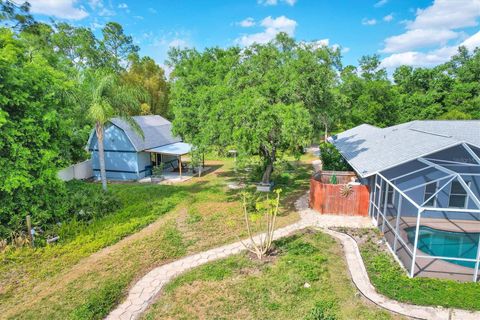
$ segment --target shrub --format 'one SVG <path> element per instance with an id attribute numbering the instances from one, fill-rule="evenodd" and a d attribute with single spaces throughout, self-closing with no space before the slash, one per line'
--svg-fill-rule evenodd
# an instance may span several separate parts
<path id="1" fill-rule="evenodd" d="M 74 180 L 67 183 L 67 199 L 68 205 L 66 220 L 76 219 L 86 221 L 104 216 L 105 215 L 119 209 L 121 207 L 121 203 L 112 192 L 105 192 L 100 189 L 99 185 Z"/>
<path id="2" fill-rule="evenodd" d="M 320 149 L 320 157 L 322 161 L 323 170 L 346 171 L 351 171 L 352 169 L 337 149 L 330 143 L 326 142 L 322 142 L 319 147 Z"/>

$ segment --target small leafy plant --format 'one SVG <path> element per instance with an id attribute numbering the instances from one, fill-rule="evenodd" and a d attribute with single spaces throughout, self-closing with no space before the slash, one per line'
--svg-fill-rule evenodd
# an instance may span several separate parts
<path id="1" fill-rule="evenodd" d="M 164 164 L 165 163 L 161 162 L 159 164 L 153 167 L 152 171 L 152 175 L 155 177 L 161 177 L 163 176 L 164 168 Z"/>
<path id="2" fill-rule="evenodd" d="M 249 198 L 247 194 L 243 192 L 243 202 L 244 218 L 250 242 L 250 244 L 246 244 L 242 242 L 246 249 L 255 254 L 260 261 L 271 249 L 275 227 L 276 218 L 278 214 L 281 189 L 274 190 L 276 197 L 272 199 L 267 194 L 265 199 L 256 198 L 253 212 L 249 212 Z M 264 220 L 265 233 L 257 236 L 255 241 L 252 231 L 251 222 L 261 221 Z"/>

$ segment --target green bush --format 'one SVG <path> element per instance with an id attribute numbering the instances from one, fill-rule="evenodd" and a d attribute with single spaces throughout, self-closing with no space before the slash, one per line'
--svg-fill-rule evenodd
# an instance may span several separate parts
<path id="1" fill-rule="evenodd" d="M 323 170 L 346 171 L 351 171 L 352 169 L 340 153 L 333 144 L 326 142 L 322 142 L 319 147 L 320 149 L 320 157 L 322 161 L 323 166 Z"/>
<path id="2" fill-rule="evenodd" d="M 101 217 L 118 209 L 121 207 L 121 203 L 112 192 L 106 192 L 101 189 L 99 185 L 74 180 L 67 183 L 67 200 L 68 206 L 66 220 L 76 219 L 79 220 L 86 221 Z"/>

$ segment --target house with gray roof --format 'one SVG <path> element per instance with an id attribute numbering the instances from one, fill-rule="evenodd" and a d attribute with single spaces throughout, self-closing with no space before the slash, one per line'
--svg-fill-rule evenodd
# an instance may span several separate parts
<path id="1" fill-rule="evenodd" d="M 120 118 L 113 118 L 106 124 L 104 134 L 104 142 L 105 162 L 107 179 L 112 180 L 137 180 L 150 175 L 154 166 L 162 162 L 167 169 L 176 170 L 181 170 L 181 156 L 190 152 L 192 147 L 189 144 L 182 142 L 182 139 L 172 133 L 172 125 L 170 121 L 158 115 L 148 115 L 146 116 L 136 116 L 132 118 L 138 126 L 137 130 L 124 120 Z M 100 169 L 98 151 L 98 143 L 95 130 L 92 130 L 87 146 L 92 155 L 92 164 L 95 177 L 100 178 Z"/>
<path id="2" fill-rule="evenodd" d="M 413 121 L 386 128 L 380 128 L 364 124 L 328 138 L 355 171 L 361 183 L 367 185 L 370 191 L 369 212 L 372 221 L 383 233 L 388 246 L 411 277 L 423 276 L 451 278 L 463 281 L 479 281 L 480 248 L 480 120 L 470 121 Z"/>

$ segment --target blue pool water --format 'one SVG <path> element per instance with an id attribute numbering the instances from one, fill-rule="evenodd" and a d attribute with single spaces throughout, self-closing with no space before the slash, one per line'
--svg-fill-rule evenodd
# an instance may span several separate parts
<path id="1" fill-rule="evenodd" d="M 437 256 L 476 259 L 478 244 L 480 233 L 467 233 L 443 231 L 425 226 L 419 226 L 419 233 L 417 248 L 427 254 Z M 474 268 L 475 264 L 474 262 L 450 260 L 445 261 L 463 266 Z M 410 227 L 405 230 L 407 233 L 409 242 L 413 244 L 415 239 L 415 227 Z"/>

